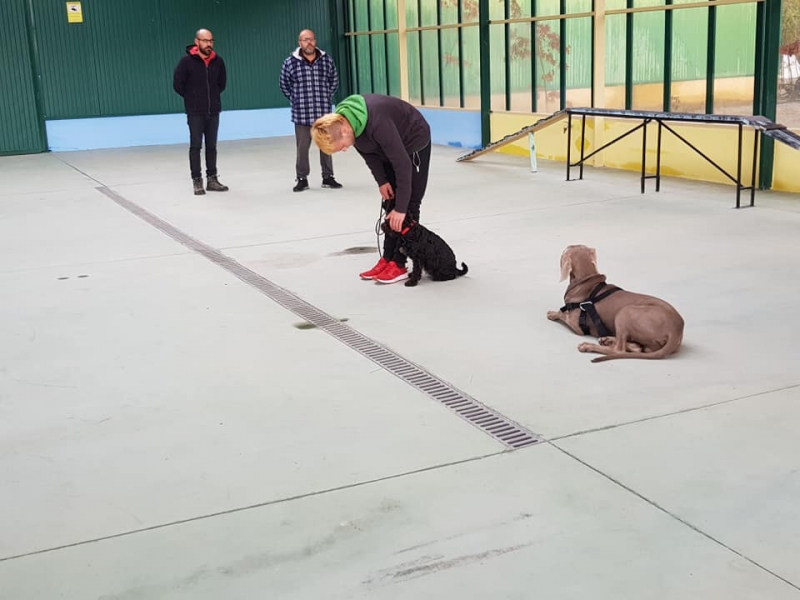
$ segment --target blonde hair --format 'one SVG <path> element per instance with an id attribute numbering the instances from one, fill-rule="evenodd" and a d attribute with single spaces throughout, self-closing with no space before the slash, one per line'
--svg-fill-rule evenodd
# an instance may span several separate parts
<path id="1" fill-rule="evenodd" d="M 338 150 L 339 144 L 343 137 L 342 130 L 343 126 L 349 124 L 343 115 L 336 113 L 329 113 L 321 117 L 314 122 L 311 128 L 311 135 L 316 145 L 326 154 L 332 154 Z"/>

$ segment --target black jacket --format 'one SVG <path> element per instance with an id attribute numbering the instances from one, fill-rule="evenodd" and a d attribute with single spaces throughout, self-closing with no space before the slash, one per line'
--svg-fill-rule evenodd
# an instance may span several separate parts
<path id="1" fill-rule="evenodd" d="M 365 130 L 355 139 L 354 146 L 367 164 L 379 186 L 388 182 L 386 165 L 390 165 L 395 175 L 395 211 L 403 213 L 407 211 L 411 195 L 413 163 L 412 155 L 428 146 L 431 142 L 430 126 L 420 112 L 410 104 L 398 98 L 375 94 L 363 94 L 368 114 Z"/>
<path id="2" fill-rule="evenodd" d="M 226 70 L 224 62 L 220 56 L 213 52 L 211 60 L 207 66 L 196 50 L 194 45 L 189 45 L 186 50 L 186 55 L 179 62 L 174 71 L 173 88 L 184 99 L 185 113 L 190 114 L 217 114 L 221 112 L 221 93 L 226 89 Z"/>

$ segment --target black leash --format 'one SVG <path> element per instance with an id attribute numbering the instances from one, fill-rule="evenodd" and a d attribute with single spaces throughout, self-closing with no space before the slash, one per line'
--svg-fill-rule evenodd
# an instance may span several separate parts
<path id="1" fill-rule="evenodd" d="M 375 227 L 377 248 L 379 256 L 382 256 L 382 249 L 380 241 L 381 236 L 383 235 L 383 231 L 381 226 L 384 219 L 385 212 L 383 206 L 383 202 L 382 200 L 379 212 L 379 216 Z"/>

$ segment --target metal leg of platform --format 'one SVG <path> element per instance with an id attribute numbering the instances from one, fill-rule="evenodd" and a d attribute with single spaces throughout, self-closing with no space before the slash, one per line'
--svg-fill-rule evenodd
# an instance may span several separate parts
<path id="1" fill-rule="evenodd" d="M 647 132 L 647 126 L 650 120 L 644 120 L 642 130 L 643 131 L 642 146 L 642 154 L 641 177 L 641 193 L 644 194 L 645 192 L 646 166 L 646 154 Z"/>
<path id="2" fill-rule="evenodd" d="M 567 176 L 566 180 L 570 182 L 571 156 L 571 132 L 572 114 L 568 112 L 567 137 Z"/>
<path id="3" fill-rule="evenodd" d="M 662 137 L 662 122 L 658 120 L 657 143 L 656 166 L 656 192 L 660 191 L 661 163 Z"/>
<path id="4" fill-rule="evenodd" d="M 743 187 L 741 179 L 742 166 L 743 126 L 740 122 L 738 126 L 738 149 L 737 166 L 736 189 L 736 208 L 740 208 L 740 193 Z"/>
<path id="5" fill-rule="evenodd" d="M 582 181 L 583 177 L 584 164 L 585 144 L 585 128 L 586 116 L 582 114 L 581 133 L 581 142 L 580 140 L 581 148 L 581 152 L 580 173 L 579 177 Z"/>
<path id="6" fill-rule="evenodd" d="M 751 190 L 750 207 L 754 206 L 755 199 L 756 179 L 756 174 L 758 159 L 759 138 L 762 133 L 758 130 L 754 129 L 754 137 L 753 160 L 751 176 Z"/>

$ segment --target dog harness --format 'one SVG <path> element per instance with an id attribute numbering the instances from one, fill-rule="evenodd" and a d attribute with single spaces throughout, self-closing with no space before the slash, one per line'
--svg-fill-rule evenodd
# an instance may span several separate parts
<path id="1" fill-rule="evenodd" d="M 559 311 L 566 312 L 579 308 L 581 312 L 579 321 L 579 325 L 585 336 L 590 334 L 587 316 L 593 321 L 598 333 L 598 337 L 603 337 L 611 335 L 611 333 L 602 322 L 595 308 L 595 304 L 616 292 L 621 290 L 621 288 L 601 282 L 591 292 L 588 299 L 582 302 L 566 303 Z M 604 291 L 599 293 L 602 288 L 607 286 L 609 288 Z"/>

